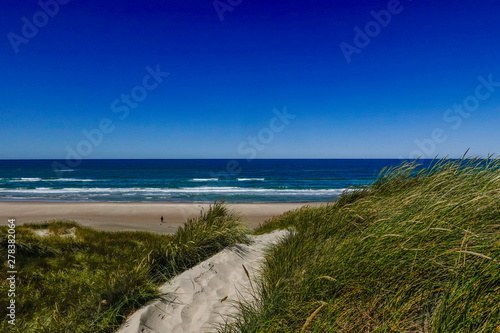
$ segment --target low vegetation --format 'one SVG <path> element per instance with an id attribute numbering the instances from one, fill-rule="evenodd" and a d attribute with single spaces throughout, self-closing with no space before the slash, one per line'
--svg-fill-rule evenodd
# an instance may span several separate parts
<path id="1" fill-rule="evenodd" d="M 416 163 L 408 163 L 384 171 L 374 185 L 344 193 L 337 202 L 319 207 L 302 208 L 271 219 L 256 232 L 263 233 L 276 229 L 291 228 L 295 233 L 270 252 L 262 273 L 259 289 L 254 302 L 240 304 L 240 311 L 235 324 L 224 327 L 222 332 L 500 332 L 500 159 L 468 159 L 459 161 L 441 160 L 424 169 L 418 168 Z"/>
<path id="2" fill-rule="evenodd" d="M 343 194 L 337 202 L 317 207 L 304 207 L 271 219 L 254 232 L 259 234 L 278 229 L 291 229 L 293 233 L 269 252 L 258 284 L 254 301 L 240 304 L 240 312 L 233 323 L 221 327 L 220 332 L 486 332 L 500 332 L 500 159 L 439 160 L 423 170 L 417 163 L 407 163 L 384 171 L 373 185 L 352 190 Z M 141 232 L 101 232 L 67 221 L 16 226 L 18 271 L 16 297 L 16 328 L 8 326 L 5 314 L 7 302 L 6 262 L 1 271 L 0 310 L 3 320 L 0 325 L 0 331 L 29 332 L 113 332 L 130 313 L 158 295 L 158 285 L 232 244 L 248 241 L 248 231 L 225 205 L 217 203 L 197 218 L 190 220 L 173 235 L 159 235 Z M 6 227 L 0 229 L 2 252 L 7 248 Z"/>
<path id="3" fill-rule="evenodd" d="M 83 227 L 71 221 L 56 221 L 38 224 L 27 224 L 16 227 L 17 254 L 16 259 L 18 268 L 16 298 L 16 327 L 7 324 L 6 310 L 8 303 L 7 265 L 4 260 L 1 271 L 0 312 L 2 317 L 0 332 L 114 332 L 129 314 L 158 295 L 158 286 L 178 273 L 199 263 L 227 246 L 247 241 L 247 230 L 224 204 L 216 203 L 198 218 L 189 220 L 173 235 L 160 235 L 142 232 L 105 232 Z M 0 229 L 0 241 L 4 259 L 7 246 L 6 226 Z M 46 236 L 42 237 L 36 235 L 35 230 L 45 230 Z"/>

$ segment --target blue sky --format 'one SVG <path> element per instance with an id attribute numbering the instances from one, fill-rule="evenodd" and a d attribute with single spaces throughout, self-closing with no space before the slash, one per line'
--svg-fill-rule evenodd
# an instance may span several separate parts
<path id="1" fill-rule="evenodd" d="M 34 0 L 3 0 L 0 5 L 0 75 L 0 158 L 66 158 L 70 151 L 82 158 L 247 158 L 251 155 L 260 158 L 392 158 L 442 155 L 461 156 L 468 147 L 474 156 L 500 152 L 500 30 L 497 23 L 500 4 L 496 1 L 322 1 L 292 1 L 230 0 L 214 1 L 149 1 L 41 0 L 42 6 Z M 130 108 L 121 98 L 133 92 L 140 100 Z M 285 108 L 290 117 L 284 123 L 274 119 Z M 169 72 L 156 81 L 149 71 Z M 340 45 L 348 45 L 353 52 L 347 59 Z M 127 115 L 116 107 L 128 108 Z M 95 134 L 87 138 L 82 131 Z M 45 6 L 51 15 L 41 12 Z M 144 89 L 144 80 L 152 88 Z M 38 30 L 35 36 L 29 25 Z M 106 132 L 100 127 L 104 120 Z"/>

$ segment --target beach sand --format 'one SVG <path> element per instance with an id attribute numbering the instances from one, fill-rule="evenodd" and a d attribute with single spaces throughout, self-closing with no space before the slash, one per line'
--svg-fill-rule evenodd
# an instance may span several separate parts
<path id="1" fill-rule="evenodd" d="M 287 236 L 289 232 L 284 230 L 279 230 L 272 233 L 258 236 L 250 236 L 253 240 L 250 245 L 240 244 L 227 248 L 196 266 L 182 273 L 160 287 L 161 296 L 156 300 L 143 307 L 130 316 L 127 321 L 116 333 L 170 332 L 187 333 L 214 332 L 216 327 L 226 322 L 231 322 L 233 317 L 237 312 L 236 301 L 252 301 L 253 288 L 255 287 L 260 265 L 264 259 L 265 250 Z"/>
<path id="2" fill-rule="evenodd" d="M 8 219 L 15 218 L 17 224 L 36 222 L 58 219 L 74 220 L 82 225 L 105 231 L 146 231 L 165 234 L 174 233 L 187 219 L 199 216 L 201 209 L 207 210 L 210 204 L 198 203 L 112 203 L 36 202 L 0 202 L 0 221 L 6 224 Z M 230 208 L 241 215 L 244 223 L 253 229 L 271 217 L 305 205 L 315 206 L 321 203 L 239 203 L 229 204 Z M 160 222 L 160 216 L 164 216 L 164 223 Z"/>

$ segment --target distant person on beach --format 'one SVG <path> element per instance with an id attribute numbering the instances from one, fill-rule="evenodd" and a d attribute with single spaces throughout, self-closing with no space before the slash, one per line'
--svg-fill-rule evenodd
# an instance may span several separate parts
<path id="1" fill-rule="evenodd" d="M 163 223 L 164 219 L 162 215 L 161 218 L 161 223 Z"/>

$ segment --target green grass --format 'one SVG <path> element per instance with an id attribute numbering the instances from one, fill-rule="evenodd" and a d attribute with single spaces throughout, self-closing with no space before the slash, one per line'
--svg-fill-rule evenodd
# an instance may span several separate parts
<path id="1" fill-rule="evenodd" d="M 18 268 L 16 298 L 16 327 L 7 324 L 6 309 L 8 305 L 6 275 L 7 268 L 5 260 L 2 261 L 0 298 L 1 332 L 114 332 L 129 314 L 158 295 L 158 286 L 178 273 L 195 265 L 229 245 L 248 241 L 248 231 L 240 222 L 238 216 L 229 211 L 225 205 L 216 202 L 207 212 L 201 214 L 199 218 L 191 219 L 173 235 L 161 235 L 143 232 L 105 232 L 83 227 L 73 222 L 63 221 L 21 225 L 16 227 L 16 240 L 17 244 L 16 263 Z M 0 240 L 3 258 L 7 257 L 6 226 L 0 229 Z M 48 229 L 57 235 L 43 238 L 34 235 L 32 229 Z M 76 239 L 56 236 L 71 228 L 76 228 Z"/>
<path id="2" fill-rule="evenodd" d="M 374 185 L 343 194 L 336 203 L 315 207 L 302 208 L 272 219 L 255 232 L 264 233 L 275 229 L 290 228 L 295 233 L 269 252 L 255 301 L 241 304 L 236 323 L 222 328 L 221 332 L 462 332 L 500 332 L 500 159 L 487 160 L 470 159 L 459 161 L 441 160 L 433 163 L 433 167 L 418 171 L 414 162 L 384 171 Z"/>

